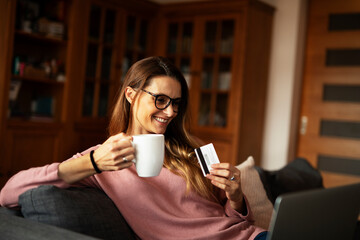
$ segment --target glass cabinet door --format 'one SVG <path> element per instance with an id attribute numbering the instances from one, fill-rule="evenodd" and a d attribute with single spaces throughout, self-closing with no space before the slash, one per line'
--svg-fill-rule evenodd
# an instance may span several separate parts
<path id="1" fill-rule="evenodd" d="M 184 76 L 187 82 L 189 87 L 191 87 L 191 78 L 190 74 L 191 60 L 191 56 L 193 40 L 193 22 L 187 21 L 178 21 L 172 22 L 168 25 L 168 30 L 167 53 L 167 57 L 180 69 Z"/>
<path id="2" fill-rule="evenodd" d="M 148 38 L 150 21 L 148 19 L 140 17 L 136 15 L 128 15 L 126 18 L 126 32 L 125 51 L 125 55 L 123 59 L 122 68 L 122 76 L 124 77 L 131 65 L 137 61 L 144 58 L 148 56 Z"/>
<path id="3" fill-rule="evenodd" d="M 205 22 L 204 43 L 203 48 L 201 73 L 200 96 L 200 101 L 198 117 L 198 126 L 207 126 L 226 127 L 228 119 L 228 105 L 231 85 L 233 41 L 234 35 L 234 20 L 215 20 Z"/>
<path id="4" fill-rule="evenodd" d="M 82 117 L 105 117 L 108 111 L 109 92 L 111 83 L 111 74 L 113 63 L 115 49 L 114 46 L 116 22 L 117 14 L 116 10 L 110 9 L 102 6 L 92 5 L 90 10 L 87 43 L 86 70 L 84 88 L 82 108 Z"/>

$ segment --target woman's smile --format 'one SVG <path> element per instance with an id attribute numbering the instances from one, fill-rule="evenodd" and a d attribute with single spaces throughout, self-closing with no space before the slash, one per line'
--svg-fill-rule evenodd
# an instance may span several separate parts
<path id="1" fill-rule="evenodd" d="M 162 123 L 168 123 L 169 120 L 167 119 L 162 118 L 158 117 L 155 116 L 154 119 L 159 122 Z"/>

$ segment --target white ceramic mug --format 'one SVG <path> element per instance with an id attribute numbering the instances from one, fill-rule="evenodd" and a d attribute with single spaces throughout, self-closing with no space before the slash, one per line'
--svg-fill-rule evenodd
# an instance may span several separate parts
<path id="1" fill-rule="evenodd" d="M 135 163 L 136 169 L 138 176 L 143 177 L 151 177 L 158 176 L 163 166 L 165 145 L 164 144 L 164 135 L 160 134 L 144 134 L 138 135 L 133 136 L 133 145 L 135 148 Z"/>

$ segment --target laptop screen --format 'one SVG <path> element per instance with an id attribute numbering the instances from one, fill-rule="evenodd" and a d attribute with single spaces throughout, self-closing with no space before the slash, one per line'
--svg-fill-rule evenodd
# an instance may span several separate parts
<path id="1" fill-rule="evenodd" d="M 320 189 L 287 194 L 279 196 L 276 200 L 274 207 L 274 212 L 271 219 L 270 228 L 267 240 L 323 240 L 354 240 L 355 231 L 360 211 L 360 184 L 354 184 L 334 188 Z"/>

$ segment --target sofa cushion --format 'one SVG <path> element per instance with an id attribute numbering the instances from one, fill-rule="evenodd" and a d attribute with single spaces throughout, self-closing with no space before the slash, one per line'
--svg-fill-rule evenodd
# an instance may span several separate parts
<path id="1" fill-rule="evenodd" d="M 104 239 L 135 239 L 133 232 L 110 198 L 100 190 L 91 188 L 77 188 L 61 189 L 54 186 L 47 185 L 29 190 L 19 196 L 19 203 L 21 207 L 21 211 L 25 218 L 31 219 L 36 221 L 53 225 L 71 230 L 88 235 Z"/>
<path id="2" fill-rule="evenodd" d="M 323 184 L 322 177 L 319 171 L 313 167 L 306 159 L 302 158 L 296 158 L 288 164 L 282 168 L 278 170 L 274 171 L 269 171 L 259 168 L 256 169 L 259 171 L 260 176 L 268 195 L 269 199 L 274 203 L 277 197 L 282 194 L 293 192 L 313 189 L 318 188 L 323 188 Z"/>
<path id="3" fill-rule="evenodd" d="M 270 202 L 268 198 L 262 182 L 258 173 L 254 165 L 255 165 L 253 157 L 250 156 L 247 160 L 237 166 L 241 173 L 241 187 L 243 192 L 247 199 L 255 221 L 255 225 L 263 228 L 268 229 L 270 222 L 273 210 L 273 206 L 271 202 Z"/>

